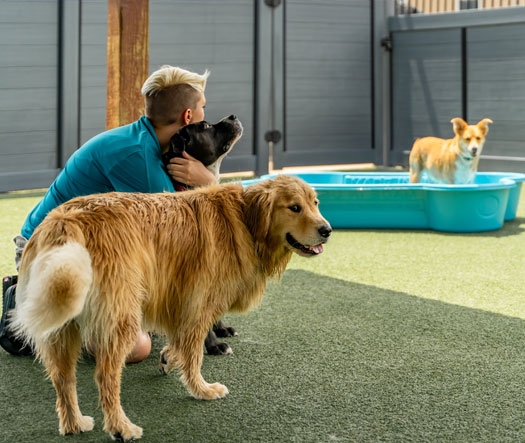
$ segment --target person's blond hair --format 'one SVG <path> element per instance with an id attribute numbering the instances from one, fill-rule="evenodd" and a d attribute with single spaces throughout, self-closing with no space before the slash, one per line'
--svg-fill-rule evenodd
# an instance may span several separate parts
<path id="1" fill-rule="evenodd" d="M 141 92 L 145 99 L 145 115 L 157 124 L 163 125 L 167 125 L 175 122 L 182 112 L 187 109 L 194 109 L 201 96 L 204 92 L 209 73 L 208 69 L 202 74 L 195 73 L 181 68 L 165 65 L 151 74 L 144 83 Z"/>

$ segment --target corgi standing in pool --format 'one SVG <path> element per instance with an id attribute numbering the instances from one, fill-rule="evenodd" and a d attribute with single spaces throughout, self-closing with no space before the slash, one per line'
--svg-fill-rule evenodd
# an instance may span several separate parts
<path id="1" fill-rule="evenodd" d="M 411 150 L 409 158 L 410 172 L 410 183 L 420 183 L 422 172 L 426 169 L 430 183 L 455 184 L 468 184 L 473 182 L 477 171 L 479 160 L 486 138 L 489 123 L 493 123 L 492 119 L 486 118 L 475 125 L 468 125 L 462 118 L 455 118 L 450 121 L 453 125 L 455 137 L 451 139 L 444 139 L 433 137 L 426 137 L 416 140 Z"/>

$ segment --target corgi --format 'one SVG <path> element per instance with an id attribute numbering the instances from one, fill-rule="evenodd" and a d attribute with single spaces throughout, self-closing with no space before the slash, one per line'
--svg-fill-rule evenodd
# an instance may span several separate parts
<path id="1" fill-rule="evenodd" d="M 415 141 L 409 156 L 410 176 L 410 183 L 417 183 L 421 181 L 421 175 L 423 171 L 427 171 L 429 182 L 444 184 L 466 184 L 473 183 L 477 170 L 480 156 L 485 142 L 489 124 L 494 122 L 487 117 L 475 125 L 468 125 L 462 118 L 455 118 L 451 120 L 455 136 L 451 139 L 444 139 L 433 137 L 425 137 Z"/>

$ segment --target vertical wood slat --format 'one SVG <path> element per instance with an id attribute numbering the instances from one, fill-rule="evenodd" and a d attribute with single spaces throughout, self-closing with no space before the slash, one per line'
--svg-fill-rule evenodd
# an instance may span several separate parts
<path id="1" fill-rule="evenodd" d="M 424 13 L 449 12 L 456 11 L 456 0 L 409 0 L 408 5 L 415 8 L 420 11 Z"/>
<path id="2" fill-rule="evenodd" d="M 409 0 L 408 5 L 415 8 L 424 13 L 449 12 L 458 10 L 458 6 L 459 2 L 456 0 Z M 477 7 L 481 9 L 486 9 L 504 7 L 525 6 L 525 0 L 477 0 Z"/>
<path id="3" fill-rule="evenodd" d="M 106 130 L 130 123 L 138 119 L 143 112 L 143 98 L 140 91 L 143 83 L 148 75 L 148 42 L 149 0 L 108 0 L 108 21 L 107 60 L 107 95 Z"/>

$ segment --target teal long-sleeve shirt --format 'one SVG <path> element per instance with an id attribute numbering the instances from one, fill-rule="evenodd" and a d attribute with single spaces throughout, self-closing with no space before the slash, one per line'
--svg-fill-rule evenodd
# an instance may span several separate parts
<path id="1" fill-rule="evenodd" d="M 173 193 L 174 189 L 161 160 L 161 149 L 153 127 L 147 117 L 143 116 L 134 123 L 104 132 L 90 139 L 71 156 L 42 199 L 29 214 L 21 230 L 21 235 L 29 240 L 36 228 L 50 211 L 61 204 L 77 196 L 114 191 L 152 193 L 168 191 Z"/>

